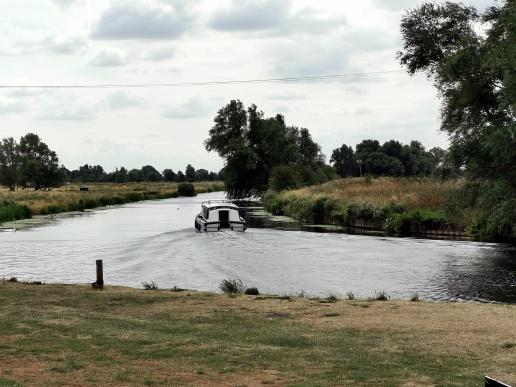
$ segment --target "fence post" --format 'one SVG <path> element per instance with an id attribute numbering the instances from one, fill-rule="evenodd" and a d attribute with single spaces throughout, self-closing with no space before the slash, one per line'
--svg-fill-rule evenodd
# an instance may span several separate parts
<path id="1" fill-rule="evenodd" d="M 96 260 L 96 281 L 92 285 L 93 288 L 98 289 L 103 289 L 104 284 L 103 275 L 103 261 L 101 260 Z"/>

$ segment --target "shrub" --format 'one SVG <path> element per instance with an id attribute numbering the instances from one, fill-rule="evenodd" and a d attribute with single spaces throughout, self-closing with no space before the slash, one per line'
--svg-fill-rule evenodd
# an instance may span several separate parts
<path id="1" fill-rule="evenodd" d="M 336 295 L 330 294 L 325 300 L 329 303 L 334 303 L 338 301 L 338 297 Z"/>
<path id="2" fill-rule="evenodd" d="M 247 295 L 258 295 L 260 294 L 257 288 L 255 287 L 250 287 L 252 288 L 247 288 L 244 293 Z"/>
<path id="3" fill-rule="evenodd" d="M 12 282 L 14 283 L 18 282 L 18 281 L 17 277 L 11 277 L 8 281 L 8 282 Z"/>
<path id="4" fill-rule="evenodd" d="M 142 282 L 143 289 L 146 290 L 158 290 L 158 286 L 156 282 L 154 281 L 150 281 L 152 282 Z"/>
<path id="5" fill-rule="evenodd" d="M 219 285 L 219 289 L 224 293 L 229 294 L 237 294 L 242 293 L 246 290 L 246 286 L 243 284 L 241 280 L 235 279 L 223 279 Z"/>
<path id="6" fill-rule="evenodd" d="M 196 193 L 194 185 L 190 183 L 179 183 L 177 188 L 177 192 L 178 196 L 180 196 L 191 197 L 196 196 Z"/>
<path id="7" fill-rule="evenodd" d="M 181 292 L 186 291 L 186 289 L 180 288 L 176 286 L 174 286 L 174 287 L 170 289 L 173 292 Z"/>
<path id="8" fill-rule="evenodd" d="M 378 301 L 385 301 L 389 300 L 390 297 L 388 296 L 386 292 L 382 290 L 383 291 L 377 292 L 375 294 L 375 299 Z"/>
<path id="9" fill-rule="evenodd" d="M 420 301 L 419 294 L 416 292 L 415 292 L 411 294 L 410 301 L 415 302 Z"/>
<path id="10" fill-rule="evenodd" d="M 0 204 L 0 222 L 12 221 L 29 218 L 33 215 L 30 208 L 25 205 L 19 205 L 14 203 L 4 202 Z"/>
<path id="11" fill-rule="evenodd" d="M 348 291 L 350 292 L 347 292 L 346 296 L 348 300 L 354 300 L 355 298 L 355 296 L 353 292 L 352 291 Z"/>

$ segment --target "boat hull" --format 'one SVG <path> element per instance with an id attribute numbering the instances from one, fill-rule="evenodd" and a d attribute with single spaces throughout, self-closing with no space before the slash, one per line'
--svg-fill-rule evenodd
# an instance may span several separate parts
<path id="1" fill-rule="evenodd" d="M 245 221 L 240 221 L 239 222 L 233 221 L 229 221 L 226 227 L 221 227 L 221 222 L 217 221 L 213 222 L 209 222 L 204 220 L 197 216 L 195 220 L 195 228 L 200 232 L 213 232 L 228 231 L 243 232 L 247 229 L 247 225 Z"/>

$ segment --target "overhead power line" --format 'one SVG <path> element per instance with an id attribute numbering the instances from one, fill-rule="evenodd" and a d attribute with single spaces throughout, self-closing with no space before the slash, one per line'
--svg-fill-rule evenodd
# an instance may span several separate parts
<path id="1" fill-rule="evenodd" d="M 96 88 L 147 88 L 170 87 L 204 86 L 217 85 L 245 84 L 275 82 L 295 82 L 353 78 L 368 77 L 393 74 L 400 74 L 405 72 L 402 70 L 385 71 L 339 74 L 293 77 L 254 79 L 194 82 L 162 83 L 132 83 L 110 84 L 56 84 L 52 85 L 48 84 L 36 85 L 18 85 L 0 84 L 0 88 L 10 89 L 17 88 L 35 88 L 46 89 L 69 88 L 81 89 Z"/>

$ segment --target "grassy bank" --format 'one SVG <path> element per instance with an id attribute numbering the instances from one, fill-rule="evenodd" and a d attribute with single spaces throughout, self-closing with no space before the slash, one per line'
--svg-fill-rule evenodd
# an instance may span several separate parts
<path id="1" fill-rule="evenodd" d="M 83 185 L 88 187 L 88 191 L 80 191 L 80 186 L 75 184 L 63 186 L 49 191 L 20 190 L 12 192 L 0 186 L 0 222 L 22 219 L 35 215 L 53 214 L 71 211 L 78 211 L 111 205 L 115 205 L 138 201 L 171 198 L 181 196 L 192 196 L 198 193 L 220 191 L 224 189 L 223 182 L 197 182 L 193 183 L 196 192 L 189 191 L 187 185 L 179 183 L 153 182 L 146 182 L 142 183 L 125 183 L 121 184 L 109 183 L 93 183 Z"/>
<path id="2" fill-rule="evenodd" d="M 462 232 L 466 223 L 465 214 L 456 214 L 452 215 L 446 210 L 450 195 L 461 187 L 461 181 L 450 181 L 444 182 L 427 178 L 386 178 L 351 178 L 334 180 L 324 184 L 279 193 L 269 192 L 264 196 L 264 204 L 267 210 L 275 215 L 286 215 L 306 223 L 319 224 L 334 224 L 349 227 L 361 227 L 379 230 L 385 230 L 392 234 L 407 235 L 413 233 L 423 233 L 437 230 L 452 232 Z"/>
<path id="3" fill-rule="evenodd" d="M 193 292 L 149 291 L 110 287 L 97 292 L 85 286 L 31 285 L 3 282 L 0 286 L 0 386 L 42 385 L 241 385 L 325 385 L 382 386 L 481 385 L 483 374 L 489 374 L 509 383 L 516 383 L 516 306 L 464 303 L 439 303 L 388 301 L 337 301 L 297 299 L 286 300 L 260 296 L 229 296 Z"/>

